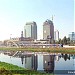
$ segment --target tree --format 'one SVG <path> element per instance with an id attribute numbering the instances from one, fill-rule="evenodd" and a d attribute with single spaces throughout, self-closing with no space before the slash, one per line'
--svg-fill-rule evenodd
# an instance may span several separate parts
<path id="1" fill-rule="evenodd" d="M 58 42 L 59 44 L 63 44 L 63 42 L 60 38 Z"/>
<path id="2" fill-rule="evenodd" d="M 65 44 L 67 44 L 67 40 L 66 35 L 63 39 L 63 44 L 67 45 Z"/>
<path id="3" fill-rule="evenodd" d="M 68 36 L 67 40 L 67 44 L 70 44 L 70 38 Z"/>

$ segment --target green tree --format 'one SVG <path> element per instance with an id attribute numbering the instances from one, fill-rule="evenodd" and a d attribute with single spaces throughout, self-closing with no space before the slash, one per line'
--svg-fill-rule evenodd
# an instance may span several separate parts
<path id="1" fill-rule="evenodd" d="M 63 44 L 63 40 L 59 39 L 58 43 L 61 44 Z"/>
<path id="2" fill-rule="evenodd" d="M 66 35 L 63 39 L 63 44 L 67 45 L 67 40 Z"/>
<path id="3" fill-rule="evenodd" d="M 67 40 L 67 44 L 70 44 L 70 38 L 68 36 Z"/>

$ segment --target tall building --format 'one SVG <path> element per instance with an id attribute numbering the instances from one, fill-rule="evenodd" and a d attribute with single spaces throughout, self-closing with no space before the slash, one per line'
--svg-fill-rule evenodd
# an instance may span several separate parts
<path id="1" fill-rule="evenodd" d="M 37 39 L 37 26 L 36 22 L 32 21 L 34 22 L 27 22 L 24 28 L 25 34 L 25 38 L 28 38 Z"/>
<path id="2" fill-rule="evenodd" d="M 75 41 L 75 32 L 71 32 L 69 35 L 69 37 L 71 41 Z"/>
<path id="3" fill-rule="evenodd" d="M 52 21 L 47 19 L 43 24 L 43 39 L 48 39 L 49 38 L 53 40 L 54 40 L 54 26 Z"/>
<path id="4" fill-rule="evenodd" d="M 54 40 L 57 41 L 59 40 L 59 31 L 57 30 L 55 31 L 54 32 Z"/>

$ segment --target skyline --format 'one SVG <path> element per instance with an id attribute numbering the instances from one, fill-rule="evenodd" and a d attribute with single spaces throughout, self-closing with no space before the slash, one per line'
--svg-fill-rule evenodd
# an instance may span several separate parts
<path id="1" fill-rule="evenodd" d="M 10 0 L 12 1 L 8 0 L 0 0 L 0 27 L 1 25 L 0 30 L 0 37 L 1 35 L 0 40 L 10 39 L 9 38 L 11 37 L 9 36 L 14 37 L 20 37 L 21 35 L 21 31 L 24 31 L 24 27 L 27 21 L 28 22 L 35 21 L 37 25 L 37 32 L 38 30 L 37 35 L 38 33 L 37 37 L 38 36 L 37 38 L 39 39 L 43 38 L 43 21 L 44 23 L 46 19 L 50 19 L 50 21 L 53 14 L 54 17 L 53 21 L 54 25 L 54 31 L 55 29 L 59 30 L 59 35 L 60 37 L 58 38 L 63 38 L 64 36 L 68 36 L 69 33 L 75 31 L 75 24 L 74 20 L 75 16 L 74 14 L 75 10 L 74 11 L 75 3 L 74 5 L 75 1 L 75 0 L 60 0 L 62 1 L 58 0 L 57 1 L 55 0 L 35 0 L 37 1 L 33 0 Z M 11 33 L 12 35 L 10 35 Z"/>

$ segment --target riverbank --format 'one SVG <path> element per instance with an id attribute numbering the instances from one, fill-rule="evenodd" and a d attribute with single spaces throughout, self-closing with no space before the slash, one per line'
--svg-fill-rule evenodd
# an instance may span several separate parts
<path id="1" fill-rule="evenodd" d="M 19 67 L 15 65 L 9 64 L 4 62 L 0 62 L 0 75 L 47 75 L 45 74 L 47 73 L 41 73 L 33 70 L 29 70 Z M 48 75 L 54 75 L 52 74 L 47 74 Z"/>
<path id="2" fill-rule="evenodd" d="M 59 53 L 73 53 L 74 55 L 75 51 L 75 48 L 70 48 L 58 47 L 60 48 L 56 47 L 46 48 L 20 48 L 8 47 L 0 47 L 0 50 L 4 51 L 2 50 L 7 51 L 23 51 L 36 52 L 46 52 Z"/>

